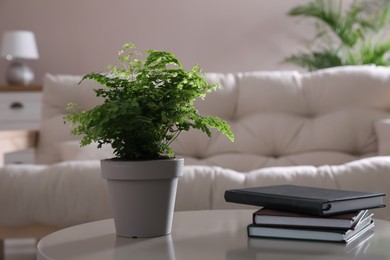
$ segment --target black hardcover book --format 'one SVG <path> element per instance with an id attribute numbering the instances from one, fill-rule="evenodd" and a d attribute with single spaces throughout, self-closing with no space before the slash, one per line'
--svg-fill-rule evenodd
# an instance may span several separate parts
<path id="1" fill-rule="evenodd" d="M 383 200 L 384 193 L 363 192 L 343 190 L 318 188 L 313 187 L 290 185 L 278 185 L 274 186 L 270 186 L 236 189 L 226 190 L 224 196 L 226 201 L 235 203 L 253 205 L 265 207 L 273 209 L 297 212 L 322 216 L 332 215 L 366 209 L 385 207 Z"/>
<path id="2" fill-rule="evenodd" d="M 343 242 L 348 243 L 370 230 L 374 227 L 374 221 L 372 220 L 372 216 L 368 216 L 361 221 L 352 229 L 337 230 L 327 229 L 302 229 L 294 228 L 272 227 L 256 226 L 253 224 L 248 225 L 247 230 L 249 237 L 260 238 L 279 238 L 292 239 L 313 240 L 324 241 Z"/>

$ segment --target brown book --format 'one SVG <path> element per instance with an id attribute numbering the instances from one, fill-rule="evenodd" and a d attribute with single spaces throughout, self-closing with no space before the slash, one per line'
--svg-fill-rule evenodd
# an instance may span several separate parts
<path id="1" fill-rule="evenodd" d="M 348 213 L 335 215 L 327 217 L 323 217 L 293 212 L 275 210 L 266 208 L 263 208 L 253 213 L 253 224 L 260 226 L 276 226 L 280 227 L 319 228 L 346 229 L 351 229 L 367 214 L 367 210 L 363 210 L 355 212 Z"/>

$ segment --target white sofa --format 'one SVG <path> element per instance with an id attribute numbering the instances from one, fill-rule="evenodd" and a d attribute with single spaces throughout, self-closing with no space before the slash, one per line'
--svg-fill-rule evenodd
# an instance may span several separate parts
<path id="1" fill-rule="evenodd" d="M 246 208 L 251 206 L 226 203 L 223 196 L 226 189 L 233 188 L 288 183 L 322 187 L 390 193 L 390 101 L 390 68 L 371 66 L 334 68 L 310 73 L 287 72 L 254 72 L 223 74 L 209 73 L 207 79 L 211 82 L 219 82 L 224 88 L 211 94 L 203 101 L 199 101 L 197 105 L 201 113 L 219 116 L 229 121 L 237 139 L 232 143 L 221 134 L 214 133 L 211 139 L 197 131 L 184 132 L 174 146 L 174 150 L 185 159 L 185 171 L 179 182 L 176 205 L 176 210 L 188 210 Z M 70 136 L 69 126 L 63 123 L 66 104 L 71 101 L 77 103 L 84 109 L 100 103 L 91 90 L 98 86 L 92 82 L 86 82 L 81 86 L 77 86 L 80 76 L 47 75 L 44 81 L 43 120 L 36 152 L 37 165 L 8 165 L 0 169 L 0 203 L 2 210 L 0 217 L 0 233 L 4 230 L 37 224 L 57 228 L 110 217 L 111 213 L 104 180 L 100 177 L 100 167 L 98 159 L 111 155 L 112 151 L 107 146 L 98 151 L 94 146 L 80 148 L 76 137 Z M 390 220 L 390 210 L 386 208 L 374 211 L 377 218 Z M 388 204 L 389 198 L 384 200 Z"/>

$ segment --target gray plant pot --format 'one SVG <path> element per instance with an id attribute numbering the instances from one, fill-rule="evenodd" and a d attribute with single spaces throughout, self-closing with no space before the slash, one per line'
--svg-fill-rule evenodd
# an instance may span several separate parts
<path id="1" fill-rule="evenodd" d="M 155 237 L 170 234 L 171 230 L 173 214 L 176 196 L 178 177 L 182 176 L 183 172 L 184 159 L 178 159 L 157 160 L 145 161 L 135 161 L 101 160 L 101 169 L 103 178 L 107 179 L 108 190 L 111 200 L 116 232 L 117 236 L 128 237 Z"/>

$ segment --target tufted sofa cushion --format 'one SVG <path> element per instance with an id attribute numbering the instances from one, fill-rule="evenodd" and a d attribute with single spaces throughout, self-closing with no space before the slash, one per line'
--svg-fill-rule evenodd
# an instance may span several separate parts
<path id="1" fill-rule="evenodd" d="M 98 84 L 92 81 L 83 81 L 83 85 L 78 85 L 82 77 L 81 76 L 67 75 L 54 75 L 48 74 L 44 76 L 42 107 L 42 118 L 38 143 L 36 154 L 36 162 L 40 164 L 49 164 L 61 161 L 60 152 L 65 141 L 81 139 L 70 135 L 70 130 L 69 125 L 64 123 L 64 117 L 68 112 L 66 109 L 68 103 L 73 102 L 77 104 L 82 110 L 90 109 L 103 101 L 96 97 L 93 89 L 101 87 Z"/>
<path id="2" fill-rule="evenodd" d="M 385 119 L 383 120 L 377 121 L 375 125 L 375 130 L 377 135 L 378 143 L 378 155 L 383 156 L 389 156 L 390 154 L 390 119 Z"/>
<path id="3" fill-rule="evenodd" d="M 197 101 L 196 105 L 202 114 L 221 116 L 229 122 L 236 137 L 234 144 L 221 134 L 214 131 L 211 139 L 197 130 L 182 133 L 173 146 L 176 153 L 185 158 L 186 165 L 212 165 L 243 172 L 254 170 L 260 168 L 277 166 L 341 164 L 361 158 L 378 155 L 378 139 L 375 125 L 389 117 L 390 101 L 390 69 L 385 67 L 367 66 L 333 68 L 307 73 L 301 73 L 289 71 L 281 72 L 253 72 L 224 74 L 208 73 L 207 81 L 221 83 L 223 89 L 210 93 L 204 101 Z M 43 123 L 36 157 L 38 163 L 51 164 L 62 160 L 61 151 L 65 142 L 78 139 L 69 135 L 69 126 L 63 123 L 66 104 L 72 101 L 86 109 L 100 102 L 91 90 L 100 86 L 90 81 L 86 81 L 84 86 L 77 86 L 80 76 L 62 76 L 46 75 L 44 85 Z"/>
<path id="4" fill-rule="evenodd" d="M 240 171 L 248 171 L 260 168 L 278 166 L 339 164 L 365 157 L 378 155 L 378 139 L 374 127 L 376 122 L 389 117 L 390 101 L 390 69 L 372 66 L 333 68 L 310 73 L 284 72 L 258 72 L 227 74 L 209 74 L 208 80 L 220 82 L 225 90 L 209 95 L 205 102 L 197 104 L 201 113 L 212 113 L 228 120 L 237 138 L 233 144 L 218 132 L 210 139 L 195 131 L 183 134 L 174 146 L 176 152 L 187 158 L 187 164 L 211 165 L 220 166 Z M 385 142 L 387 138 L 382 138 L 381 142 Z"/>

